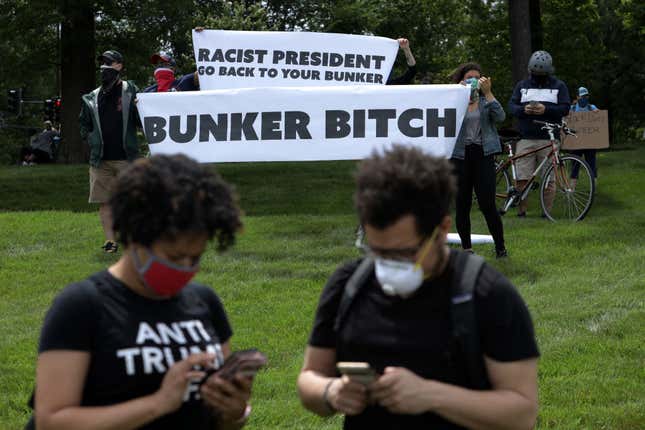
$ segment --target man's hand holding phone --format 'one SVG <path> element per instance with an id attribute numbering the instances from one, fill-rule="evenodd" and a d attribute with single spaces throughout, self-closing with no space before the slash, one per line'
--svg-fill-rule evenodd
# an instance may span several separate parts
<path id="1" fill-rule="evenodd" d="M 525 105 L 524 110 L 526 114 L 533 115 L 542 115 L 545 111 L 545 106 L 541 103 L 537 101 L 531 101 Z"/>
<path id="2" fill-rule="evenodd" d="M 363 412 L 368 403 L 369 397 L 368 388 L 371 383 L 376 380 L 377 376 L 373 369 L 367 363 L 361 362 L 339 362 L 336 367 L 342 376 L 331 381 L 326 391 L 326 400 L 331 406 L 335 410 L 343 414 L 350 415 L 357 415 Z"/>

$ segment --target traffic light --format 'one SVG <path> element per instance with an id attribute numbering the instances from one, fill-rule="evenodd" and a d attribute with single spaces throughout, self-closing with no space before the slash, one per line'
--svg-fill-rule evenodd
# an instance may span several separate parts
<path id="1" fill-rule="evenodd" d="M 20 116 L 22 112 L 22 88 L 16 89 L 9 89 L 7 92 L 7 110 L 11 113 L 15 114 L 16 116 Z"/>
<path id="2" fill-rule="evenodd" d="M 60 97 L 56 97 L 54 100 L 54 122 L 59 123 L 60 123 L 61 117 L 61 113 L 62 101 Z"/>
<path id="3" fill-rule="evenodd" d="M 53 121 L 54 115 L 54 100 L 50 99 L 46 99 L 44 102 L 44 110 L 43 108 L 45 120 Z"/>

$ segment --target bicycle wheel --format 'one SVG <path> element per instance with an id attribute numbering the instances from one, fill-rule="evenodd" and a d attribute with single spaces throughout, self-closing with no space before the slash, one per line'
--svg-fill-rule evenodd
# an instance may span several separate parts
<path id="1" fill-rule="evenodd" d="M 499 168 L 502 162 L 496 163 L 496 189 L 495 193 L 496 199 L 498 203 L 497 205 L 499 212 L 503 215 L 506 211 L 507 202 L 512 190 L 512 184 L 509 173 L 506 168 Z"/>
<path id="2" fill-rule="evenodd" d="M 546 217 L 552 221 L 566 220 L 577 221 L 582 220 L 588 212 L 592 204 L 595 190 L 595 186 L 589 165 L 577 156 L 568 155 L 560 157 L 558 165 L 550 164 L 543 176 L 540 191 L 541 205 Z M 577 180 L 573 178 L 574 169 L 578 169 L 578 176 Z M 549 205 L 549 199 L 552 195 L 552 201 Z M 552 184 L 551 190 L 548 184 Z"/>

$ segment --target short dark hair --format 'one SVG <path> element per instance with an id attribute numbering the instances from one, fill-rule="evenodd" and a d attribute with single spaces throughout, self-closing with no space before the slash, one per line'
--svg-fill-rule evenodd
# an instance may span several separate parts
<path id="1" fill-rule="evenodd" d="M 463 79 L 466 73 L 472 70 L 478 71 L 481 75 L 482 72 L 481 67 L 478 63 L 474 62 L 468 62 L 460 65 L 453 71 L 451 75 L 451 79 L 453 83 L 460 83 Z"/>
<path id="2" fill-rule="evenodd" d="M 206 233 L 210 241 L 216 236 L 219 250 L 225 250 L 235 242 L 235 234 L 242 226 L 237 198 L 229 185 L 214 171 L 183 155 L 158 155 L 150 158 L 137 160 L 118 176 L 116 185 L 109 202 L 113 217 L 113 227 L 119 241 L 125 245 L 135 243 L 147 246 L 160 239 L 174 239 L 182 233 Z"/>
<path id="3" fill-rule="evenodd" d="M 371 156 L 360 163 L 356 176 L 357 188 L 355 195 L 355 203 L 361 223 L 370 225 L 380 229 L 388 228 L 403 216 L 409 214 L 414 216 L 418 233 L 427 237 L 449 212 L 456 187 L 451 165 L 448 160 L 427 155 L 419 148 L 393 144 L 392 148 L 381 153 L 374 152 Z"/>

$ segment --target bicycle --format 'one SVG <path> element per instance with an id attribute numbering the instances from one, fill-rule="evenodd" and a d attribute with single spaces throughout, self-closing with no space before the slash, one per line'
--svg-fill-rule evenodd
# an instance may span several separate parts
<path id="1" fill-rule="evenodd" d="M 517 206 L 521 200 L 526 198 L 536 182 L 536 176 L 544 169 L 539 187 L 540 191 L 540 202 L 544 215 L 551 221 L 562 219 L 573 221 L 580 221 L 586 216 L 593 202 L 595 190 L 595 184 L 589 165 L 578 156 L 569 154 L 560 155 L 560 140 L 555 138 L 555 132 L 576 136 L 575 131 L 567 127 L 564 121 L 560 124 L 534 120 L 535 124 L 539 124 L 549 133 L 549 143 L 528 152 L 518 155 L 513 155 L 512 142 L 520 139 L 511 139 L 505 142 L 509 155 L 507 159 L 498 162 L 496 168 L 496 197 L 503 201 L 499 211 L 502 216 L 512 207 Z M 515 164 L 516 160 L 533 154 L 547 148 L 551 148 L 548 156 L 538 165 L 525 186 L 522 190 L 517 189 L 515 184 L 517 180 Z M 549 205 L 549 192 L 553 197 L 553 202 Z M 508 172 L 509 165 L 512 176 Z M 554 184 L 553 188 L 548 186 Z"/>

